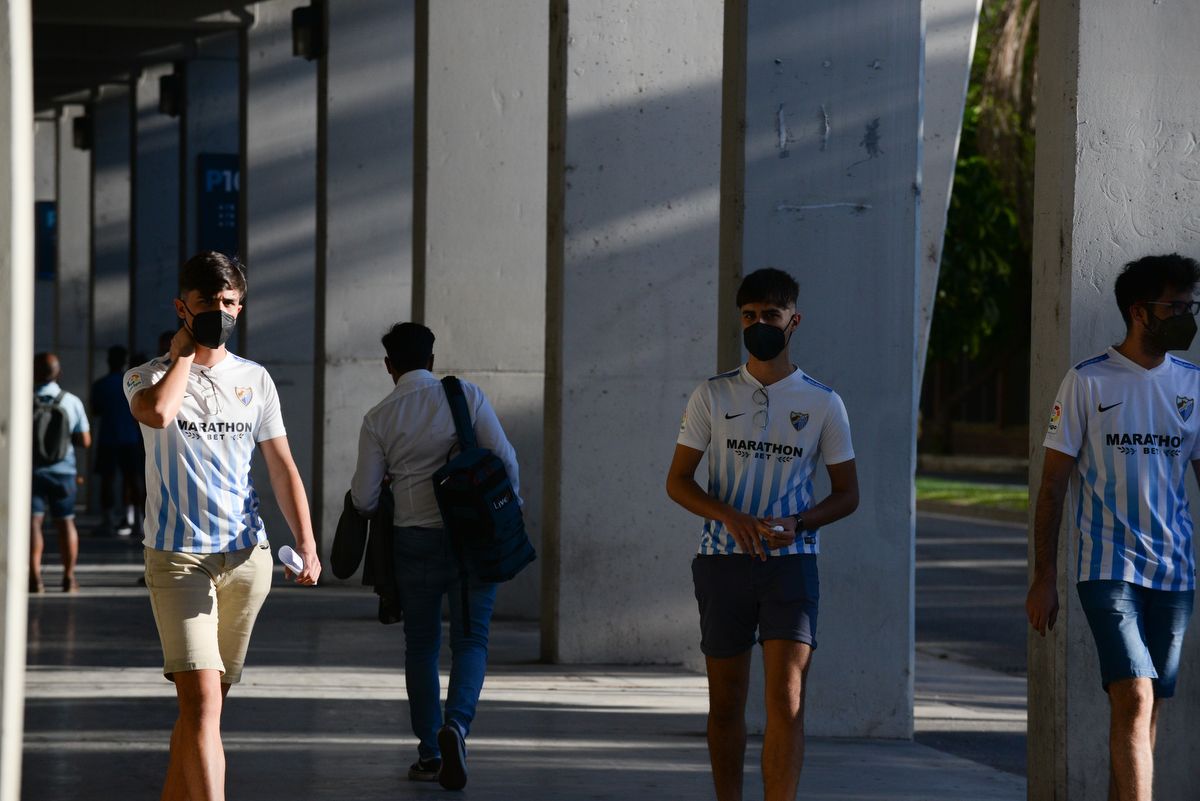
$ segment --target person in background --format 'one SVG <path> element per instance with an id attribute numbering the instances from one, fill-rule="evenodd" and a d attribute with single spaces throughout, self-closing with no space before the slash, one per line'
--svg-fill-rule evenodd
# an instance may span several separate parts
<path id="1" fill-rule="evenodd" d="M 140 523 L 144 505 L 144 464 L 141 433 L 125 399 L 122 383 L 128 352 L 123 346 L 113 345 L 108 350 L 107 359 L 109 372 L 93 384 L 91 394 L 91 411 L 98 424 L 95 472 L 99 476 L 101 516 L 99 531 L 106 535 L 114 532 L 121 536 L 129 536 Z M 121 492 L 118 504 L 117 487 L 119 474 Z"/>
<path id="2" fill-rule="evenodd" d="M 78 552 L 78 535 L 75 523 L 75 503 L 77 492 L 77 473 L 75 447 L 88 448 L 91 444 L 89 424 L 82 401 L 76 396 L 62 389 L 57 382 L 61 376 L 61 367 L 56 354 L 45 352 L 36 355 L 34 361 L 35 402 L 34 421 L 34 461 L 32 477 L 32 507 L 29 576 L 29 593 L 40 593 L 45 590 L 41 575 L 41 563 L 44 547 L 42 528 L 46 514 L 53 520 L 58 532 L 59 549 L 63 567 L 62 588 L 64 592 L 77 592 L 78 585 L 75 575 Z"/>

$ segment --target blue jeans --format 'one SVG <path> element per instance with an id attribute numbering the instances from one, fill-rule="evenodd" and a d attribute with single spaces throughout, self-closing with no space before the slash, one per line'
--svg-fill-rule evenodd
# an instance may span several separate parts
<path id="1" fill-rule="evenodd" d="M 450 640 L 452 659 L 444 721 L 458 727 L 465 739 L 473 721 L 486 670 L 489 629 L 496 593 L 496 585 L 472 583 L 469 587 L 470 634 L 464 632 L 462 601 L 458 565 L 448 536 L 440 529 L 395 526 L 394 558 L 404 617 L 406 686 L 408 694 L 412 729 L 419 741 L 419 755 L 422 760 L 441 757 L 435 734 L 443 724 L 438 666 L 442 626 L 442 597 L 448 594 L 450 607 Z"/>

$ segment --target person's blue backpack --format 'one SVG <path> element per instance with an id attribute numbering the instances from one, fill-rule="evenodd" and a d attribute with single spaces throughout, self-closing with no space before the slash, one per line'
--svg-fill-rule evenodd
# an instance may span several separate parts
<path id="1" fill-rule="evenodd" d="M 537 557 L 527 535 L 520 504 L 502 460 L 490 450 L 479 447 L 461 383 L 455 376 L 447 376 L 442 382 L 454 419 L 460 451 L 432 476 L 435 494 L 446 531 L 450 538 L 460 565 L 460 576 L 486 583 L 496 583 L 510 580 Z M 468 582 L 463 580 L 462 589 L 465 601 L 468 594 Z M 464 618 L 468 608 L 464 602 Z"/>

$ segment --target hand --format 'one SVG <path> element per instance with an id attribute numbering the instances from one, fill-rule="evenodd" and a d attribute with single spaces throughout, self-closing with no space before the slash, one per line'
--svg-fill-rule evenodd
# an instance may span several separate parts
<path id="1" fill-rule="evenodd" d="M 298 585 L 316 585 L 322 569 L 317 553 L 314 541 L 310 540 L 304 544 L 297 543 L 295 550 L 304 562 L 304 569 L 295 579 Z M 295 574 L 291 569 L 285 566 L 285 578 L 291 580 Z"/>
<path id="2" fill-rule="evenodd" d="M 762 521 L 769 530 L 777 526 L 783 528 L 782 533 L 772 530 L 766 535 L 767 545 L 772 550 L 790 546 L 794 543 L 797 533 L 795 528 L 796 522 L 793 516 L 778 518 L 767 518 Z"/>
<path id="3" fill-rule="evenodd" d="M 721 521 L 737 543 L 741 552 L 761 559 L 765 561 L 767 557 L 763 539 L 772 533 L 763 521 L 739 511 L 731 509 L 725 518 Z"/>
<path id="4" fill-rule="evenodd" d="M 195 355 L 196 345 L 196 341 L 191 333 L 185 325 L 179 329 L 171 340 L 170 357 L 172 361 L 182 358 L 188 358 Z"/>
<path id="5" fill-rule="evenodd" d="M 1059 604 L 1056 579 L 1052 576 L 1047 579 L 1035 578 L 1028 592 L 1025 605 L 1028 618 L 1032 627 L 1044 637 L 1047 631 L 1054 627 L 1059 609 Z"/>

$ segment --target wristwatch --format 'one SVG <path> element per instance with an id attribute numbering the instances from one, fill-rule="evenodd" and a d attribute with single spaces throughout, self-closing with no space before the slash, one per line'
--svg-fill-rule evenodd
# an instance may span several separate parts
<path id="1" fill-rule="evenodd" d="M 805 529 L 805 526 L 803 518 L 801 514 L 797 514 L 792 516 L 795 525 L 794 529 L 797 533 Z"/>

